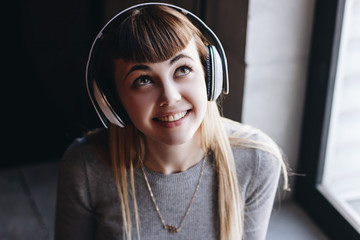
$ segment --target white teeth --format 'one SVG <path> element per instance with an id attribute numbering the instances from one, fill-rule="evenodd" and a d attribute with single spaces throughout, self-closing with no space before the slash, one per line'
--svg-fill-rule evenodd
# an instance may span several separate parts
<path id="1" fill-rule="evenodd" d="M 168 116 L 160 117 L 157 119 L 163 122 L 171 122 L 176 121 L 182 118 L 186 115 L 187 111 L 183 111 L 185 112 L 177 113 L 173 115 Z"/>

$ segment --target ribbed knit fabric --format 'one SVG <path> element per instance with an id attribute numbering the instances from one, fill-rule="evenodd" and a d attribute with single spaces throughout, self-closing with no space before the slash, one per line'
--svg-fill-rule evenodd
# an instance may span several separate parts
<path id="1" fill-rule="evenodd" d="M 123 239 L 122 222 L 119 199 L 112 170 L 100 161 L 94 147 L 84 138 L 76 140 L 64 155 L 61 161 L 59 176 L 55 235 L 56 240 L 107 239 Z M 209 154 L 207 158 L 202 181 L 190 212 L 179 233 L 171 233 L 163 228 L 161 221 L 156 211 L 148 190 L 141 168 L 135 169 L 136 194 L 139 211 L 141 239 L 219 239 L 217 177 L 213 156 Z M 270 154 L 258 150 L 233 148 L 241 194 L 245 202 L 245 239 L 265 239 L 266 232 L 280 173 L 280 163 Z M 157 173 L 145 168 L 147 176 L 156 200 L 166 224 L 179 225 L 188 207 L 198 182 L 202 165 L 202 161 L 191 168 L 183 172 L 168 175 Z M 138 239 L 136 232 L 134 214 L 133 217 L 133 239 Z M 267 136 L 257 136 L 264 141 L 271 141 Z"/>

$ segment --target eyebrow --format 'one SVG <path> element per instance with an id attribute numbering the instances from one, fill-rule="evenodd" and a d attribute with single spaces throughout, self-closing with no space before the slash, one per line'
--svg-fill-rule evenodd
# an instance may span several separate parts
<path id="1" fill-rule="evenodd" d="M 151 68 L 149 66 L 141 64 L 137 65 L 135 65 L 129 70 L 124 79 L 126 79 L 130 73 L 131 73 L 138 70 L 150 70 Z M 185 54 L 181 54 L 177 55 L 173 58 L 170 60 L 169 65 L 172 65 L 179 60 L 183 58 L 187 58 L 193 60 L 191 57 Z"/>
<path id="2" fill-rule="evenodd" d="M 191 57 L 185 54 L 180 54 L 176 56 L 170 60 L 170 65 L 174 64 L 175 62 L 183 58 L 188 58 L 192 60 L 193 60 Z"/>
<path id="3" fill-rule="evenodd" d="M 125 79 L 127 78 L 129 74 L 137 70 L 147 70 L 151 69 L 149 66 L 140 64 L 141 65 L 136 65 L 131 68 L 128 72 L 124 78 Z"/>

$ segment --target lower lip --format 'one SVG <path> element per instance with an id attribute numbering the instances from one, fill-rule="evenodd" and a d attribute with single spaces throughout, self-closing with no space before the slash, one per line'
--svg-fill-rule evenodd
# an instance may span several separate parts
<path id="1" fill-rule="evenodd" d="M 192 111 L 187 111 L 186 115 L 180 119 L 175 121 L 169 122 L 164 122 L 156 120 L 154 121 L 164 127 L 168 128 L 172 128 L 177 127 L 184 123 L 184 121 L 186 121 L 191 112 Z"/>

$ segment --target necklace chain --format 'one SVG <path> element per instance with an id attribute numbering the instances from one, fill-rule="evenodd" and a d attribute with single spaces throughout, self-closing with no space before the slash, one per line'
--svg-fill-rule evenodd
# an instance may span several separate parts
<path id="1" fill-rule="evenodd" d="M 164 219 L 160 211 L 156 201 L 150 185 L 146 174 L 144 168 L 143 163 L 141 163 L 141 166 L 142 170 L 146 183 L 148 189 L 153 202 L 155 207 L 156 211 L 160 218 L 164 228 L 165 229 L 172 233 L 178 233 L 181 229 L 184 222 L 186 218 L 189 214 L 191 207 L 194 201 L 201 182 L 204 170 L 206 160 L 206 156 L 203 161 L 201 170 L 197 185 L 193 195 L 190 203 L 183 218 L 178 227 L 174 225 L 172 225 L 166 224 Z"/>

